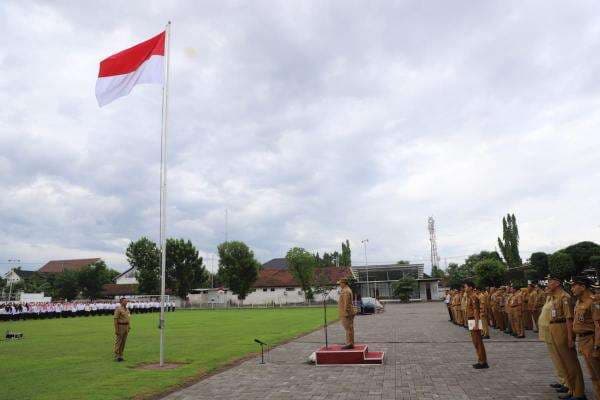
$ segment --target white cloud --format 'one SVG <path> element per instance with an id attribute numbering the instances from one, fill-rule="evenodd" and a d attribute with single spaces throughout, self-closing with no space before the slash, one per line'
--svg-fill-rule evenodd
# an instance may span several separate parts
<path id="1" fill-rule="evenodd" d="M 174 21 L 169 154 L 169 235 L 190 238 L 204 255 L 212 254 L 225 236 L 224 210 L 229 209 L 229 238 L 245 240 L 262 260 L 282 255 L 295 244 L 319 252 L 337 249 L 343 239 L 350 239 L 356 264 L 364 260 L 360 240 L 369 237 L 369 260 L 387 262 L 399 259 L 428 260 L 427 216 L 436 216 L 440 256 L 456 262 L 462 255 L 495 247 L 502 214 L 515 212 L 520 224 L 523 253 L 554 249 L 579 240 L 593 240 L 600 235 L 596 161 L 600 146 L 600 120 L 597 70 L 600 63 L 599 6 L 594 3 L 551 7 L 546 2 L 481 4 L 454 2 L 443 5 L 409 1 L 384 5 L 310 2 L 197 3 L 181 2 L 105 2 L 100 14 L 96 5 L 70 2 L 40 3 L 10 1 L 0 4 L 0 223 L 0 259 L 19 258 L 37 262 L 52 258 L 101 255 L 121 270 L 125 265 L 124 251 L 128 241 L 144 235 L 157 239 L 158 230 L 160 87 L 137 87 L 131 95 L 99 110 L 92 93 L 100 59 L 157 33 L 168 17 Z"/>

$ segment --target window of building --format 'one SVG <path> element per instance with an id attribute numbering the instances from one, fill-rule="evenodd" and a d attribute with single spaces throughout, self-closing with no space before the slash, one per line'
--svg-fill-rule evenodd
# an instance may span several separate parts
<path id="1" fill-rule="evenodd" d="M 272 293 L 274 290 L 275 292 L 275 288 L 271 288 Z"/>
<path id="2" fill-rule="evenodd" d="M 267 292 L 268 289 L 266 288 L 261 289 L 264 291 L 262 292 Z"/>
<path id="3" fill-rule="evenodd" d="M 284 289 L 287 291 L 292 291 L 296 290 L 292 287 Z"/>

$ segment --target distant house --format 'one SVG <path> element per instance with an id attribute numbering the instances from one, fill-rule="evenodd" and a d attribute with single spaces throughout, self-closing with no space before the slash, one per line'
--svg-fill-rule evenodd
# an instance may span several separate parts
<path id="1" fill-rule="evenodd" d="M 101 260 L 100 258 L 89 258 L 87 259 L 80 259 L 58 260 L 54 260 L 50 261 L 38 270 L 38 272 L 48 274 L 55 274 L 64 272 L 66 270 L 74 271 L 78 271 L 89 265 L 93 264 Z"/>
<path id="2" fill-rule="evenodd" d="M 114 298 L 122 296 L 129 296 L 137 294 L 138 283 L 135 284 L 106 284 L 102 286 L 102 297 L 107 298 Z"/>
<path id="3" fill-rule="evenodd" d="M 116 284 L 118 285 L 137 284 L 139 283 L 136 277 L 136 271 L 134 267 L 131 267 L 119 275 L 114 279 Z"/>
<path id="4" fill-rule="evenodd" d="M 18 268 L 14 268 L 4 274 L 3 279 L 6 280 L 7 284 L 16 284 L 23 281 L 33 275 L 35 271 L 22 270 Z"/>
<path id="5" fill-rule="evenodd" d="M 306 299 L 299 283 L 286 268 L 281 268 L 283 262 L 275 260 L 286 260 L 284 259 L 275 259 L 265 264 L 259 272 L 258 279 L 252 286 L 253 290 L 242 303 L 246 305 L 256 305 L 275 304 L 279 305 L 305 303 Z M 190 301 L 193 305 L 201 305 L 214 304 L 219 305 L 240 303 L 236 295 L 226 288 L 205 288 L 203 289 L 195 289 L 189 297 Z M 337 282 L 340 278 L 352 277 L 352 269 L 345 267 L 325 267 L 315 269 L 315 281 L 320 285 L 330 287 L 327 293 L 328 298 L 337 301 L 338 297 Z M 317 296 L 316 300 L 321 300 L 322 296 Z M 276 266 L 271 269 L 267 266 Z"/>
<path id="6" fill-rule="evenodd" d="M 288 266 L 286 258 L 275 258 L 263 264 L 262 267 L 264 269 L 272 269 L 287 270 Z"/>

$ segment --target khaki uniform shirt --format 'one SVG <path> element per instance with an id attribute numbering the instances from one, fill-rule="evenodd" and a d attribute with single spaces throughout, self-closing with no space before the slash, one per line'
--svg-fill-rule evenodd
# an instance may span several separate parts
<path id="1" fill-rule="evenodd" d="M 549 330 L 549 326 L 551 319 L 552 301 L 547 301 L 544 305 L 541 310 L 540 316 L 537 322 L 539 331 L 539 339 L 547 343 L 552 343 L 550 334 Z M 550 300 L 550 298 L 547 299 Z"/>
<path id="2" fill-rule="evenodd" d="M 551 322 L 562 321 L 573 318 L 573 310 L 571 306 L 571 298 L 564 290 L 560 289 L 555 293 L 551 295 L 549 300 L 551 303 Z"/>
<path id="3" fill-rule="evenodd" d="M 478 294 L 478 298 L 480 303 L 480 313 L 483 315 L 488 312 L 489 308 L 489 304 L 488 297 L 486 292 L 483 292 Z"/>
<path id="4" fill-rule="evenodd" d="M 547 297 L 544 291 L 540 288 L 536 288 L 536 306 L 537 308 L 541 308 L 545 305 L 546 301 L 546 297 Z"/>
<path id="5" fill-rule="evenodd" d="M 592 312 L 593 314 L 593 301 L 594 301 L 590 292 L 586 290 L 578 300 L 575 306 L 573 324 L 573 333 L 579 334 L 594 333 L 595 327 Z"/>
<path id="6" fill-rule="evenodd" d="M 593 321 L 600 321 L 600 295 L 593 295 L 592 298 L 593 303 L 592 314 Z"/>
<path id="7" fill-rule="evenodd" d="M 347 286 L 341 290 L 338 302 L 339 318 L 348 318 L 354 316 L 354 310 L 352 302 L 353 298 L 352 290 Z"/>
<path id="8" fill-rule="evenodd" d="M 466 313 L 467 319 L 475 319 L 476 312 L 479 313 L 479 314 L 481 318 L 481 306 L 480 299 L 477 294 L 472 293 L 472 294 L 465 296 L 466 300 Z"/>
<path id="9" fill-rule="evenodd" d="M 115 309 L 114 314 L 114 318 L 117 323 L 118 334 L 126 334 L 130 329 L 130 311 L 125 307 L 119 305 Z"/>

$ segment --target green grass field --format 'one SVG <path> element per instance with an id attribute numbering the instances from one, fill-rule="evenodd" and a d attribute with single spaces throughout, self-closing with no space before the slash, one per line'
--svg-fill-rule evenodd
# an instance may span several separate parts
<path id="1" fill-rule="evenodd" d="M 158 362 L 158 314 L 136 314 L 132 316 L 132 327 L 125 352 L 125 363 L 115 363 L 112 357 L 113 334 L 112 317 L 97 317 L 13 322 L 0 324 L 1 333 L 8 328 L 26 334 L 23 341 L 0 342 L 0 399 L 20 400 L 77 399 L 125 399 L 148 396 L 171 388 L 258 350 L 253 338 L 259 338 L 270 344 L 276 344 L 319 327 L 322 322 L 321 308 L 299 308 L 294 309 L 215 310 L 181 311 L 167 314 L 166 357 L 167 362 L 183 362 L 187 364 L 173 370 L 141 370 L 133 368 L 142 363 Z"/>

